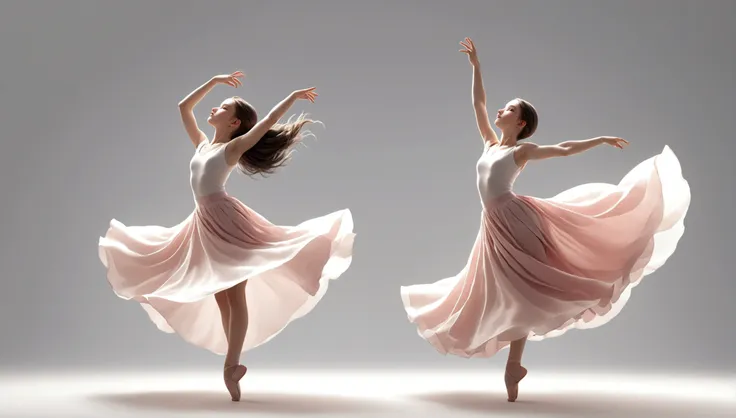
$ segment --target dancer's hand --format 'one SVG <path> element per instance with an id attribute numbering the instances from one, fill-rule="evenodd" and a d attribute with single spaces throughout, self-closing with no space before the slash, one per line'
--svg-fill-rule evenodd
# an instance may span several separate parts
<path id="1" fill-rule="evenodd" d="M 306 88 L 308 89 L 297 90 L 292 93 L 292 97 L 295 99 L 304 99 L 308 100 L 312 103 L 314 103 L 318 95 L 315 91 L 316 87 Z"/>
<path id="2" fill-rule="evenodd" d="M 233 87 L 237 87 L 242 86 L 242 81 L 239 79 L 242 78 L 246 75 L 240 71 L 237 71 L 233 73 L 228 75 L 220 75 L 213 77 L 213 81 L 217 84 L 225 84 L 229 85 Z"/>
<path id="3" fill-rule="evenodd" d="M 602 136 L 598 138 L 604 143 L 621 149 L 622 149 L 630 143 L 623 138 L 607 136 Z"/>
<path id="4" fill-rule="evenodd" d="M 466 37 L 465 40 L 460 42 L 460 45 L 464 47 L 458 51 L 467 54 L 470 62 L 473 66 L 478 66 L 479 62 L 476 49 L 474 44 L 472 40 L 468 37 Z"/>

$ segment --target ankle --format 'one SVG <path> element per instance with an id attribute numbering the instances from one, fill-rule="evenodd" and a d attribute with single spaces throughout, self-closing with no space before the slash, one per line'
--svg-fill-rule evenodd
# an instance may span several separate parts
<path id="1" fill-rule="evenodd" d="M 523 369 L 523 366 L 521 365 L 521 361 L 508 361 L 506 365 L 506 369 L 507 371 L 512 370 L 510 371 L 515 371 Z"/>

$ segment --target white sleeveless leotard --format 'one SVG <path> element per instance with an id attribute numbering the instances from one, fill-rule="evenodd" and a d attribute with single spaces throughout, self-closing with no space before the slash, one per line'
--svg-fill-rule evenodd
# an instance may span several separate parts
<path id="1" fill-rule="evenodd" d="M 225 192 L 225 185 L 234 167 L 227 164 L 225 157 L 225 152 L 226 144 L 213 144 L 208 141 L 203 141 L 197 148 L 190 162 L 190 185 L 195 198 L 201 198 L 210 195 Z"/>
<path id="2" fill-rule="evenodd" d="M 513 155 L 516 147 L 500 147 L 497 145 L 487 148 L 479 159 L 476 166 L 477 172 L 477 188 L 482 202 L 489 202 L 493 199 L 507 193 L 512 192 L 514 183 L 521 170 L 515 161 Z"/>

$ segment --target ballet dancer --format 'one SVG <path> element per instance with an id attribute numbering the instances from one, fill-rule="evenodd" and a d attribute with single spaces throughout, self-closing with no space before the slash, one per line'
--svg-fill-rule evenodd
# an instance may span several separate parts
<path id="1" fill-rule="evenodd" d="M 675 155 L 667 146 L 660 154 L 638 164 L 617 184 L 583 184 L 546 199 L 516 194 L 512 186 L 523 168 L 529 163 L 551 158 L 573 156 L 603 144 L 622 149 L 629 143 L 622 138 L 605 136 L 579 141 L 567 141 L 552 145 L 539 145 L 526 141 L 537 129 L 538 119 L 536 109 L 526 100 L 516 98 L 497 111 L 494 124 L 501 132 L 500 139 L 489 122 L 480 66 L 475 45 L 470 38 L 460 43 L 473 68 L 472 97 L 477 123 L 483 142 L 483 151 L 477 163 L 477 187 L 482 205 L 479 231 L 466 264 L 458 274 L 432 283 L 401 287 L 401 295 L 409 320 L 417 326 L 418 333 L 441 353 L 467 357 L 490 357 L 509 346 L 504 378 L 509 402 L 517 400 L 519 383 L 527 374 L 527 369 L 520 364 L 526 340 L 539 340 L 560 335 L 572 328 L 584 329 L 601 326 L 618 314 L 641 279 L 663 265 L 672 254 L 684 231 L 684 219 L 690 203 L 690 189 Z"/>
<path id="2" fill-rule="evenodd" d="M 288 160 L 292 149 L 304 136 L 303 127 L 313 121 L 302 115 L 281 125 L 278 121 L 297 100 L 315 101 L 317 94 L 314 88 L 294 91 L 259 121 L 254 107 L 238 96 L 228 98 L 210 111 L 207 121 L 215 130 L 211 141 L 198 127 L 193 112 L 195 105 L 218 84 L 241 87 L 243 72 L 214 76 L 178 103 L 182 122 L 195 151 L 190 161 L 190 183 L 195 202 L 195 210 L 176 226 L 127 226 L 113 218 L 105 236 L 99 239 L 99 256 L 107 271 L 107 277 L 117 297 L 138 302 L 161 331 L 179 334 L 187 342 L 225 356 L 223 378 L 233 401 L 240 401 L 241 394 L 239 382 L 248 369 L 240 363 L 241 353 L 265 343 L 277 335 L 292 321 L 310 312 L 326 292 L 329 280 L 336 279 L 346 271 L 351 263 L 354 237 L 352 216 L 348 208 L 306 221 L 296 226 L 276 226 L 225 191 L 225 184 L 235 166 L 250 176 L 270 174 Z"/>

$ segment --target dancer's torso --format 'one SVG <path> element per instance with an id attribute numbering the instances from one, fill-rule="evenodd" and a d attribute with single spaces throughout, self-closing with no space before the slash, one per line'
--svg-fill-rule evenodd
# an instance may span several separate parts
<path id="1" fill-rule="evenodd" d="M 477 186 L 480 197 L 483 202 L 488 202 L 492 199 L 499 196 L 512 191 L 514 183 L 520 172 L 520 168 L 516 163 L 513 156 L 515 147 L 501 148 L 494 146 L 485 150 L 479 159 L 476 166 L 477 170 Z"/>
<path id="2" fill-rule="evenodd" d="M 196 197 L 202 197 L 216 193 L 225 191 L 225 184 L 234 167 L 227 164 L 225 156 L 225 144 L 212 144 L 205 140 L 196 150 L 190 162 L 190 183 L 192 191 Z"/>

